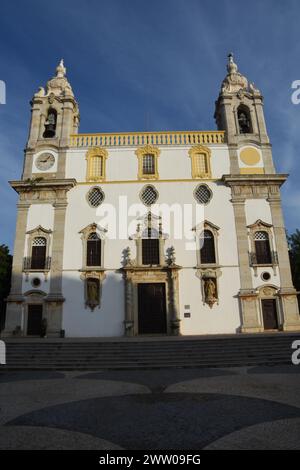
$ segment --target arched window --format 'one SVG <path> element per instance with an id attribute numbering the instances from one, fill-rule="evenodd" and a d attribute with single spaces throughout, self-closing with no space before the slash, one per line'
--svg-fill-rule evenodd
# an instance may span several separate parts
<path id="1" fill-rule="evenodd" d="M 87 181 L 101 181 L 105 179 L 106 173 L 106 159 L 108 155 L 107 151 L 104 148 L 96 147 L 89 150 L 86 156 L 87 162 Z"/>
<path id="2" fill-rule="evenodd" d="M 32 242 L 31 264 L 31 269 L 43 269 L 45 268 L 46 260 L 46 249 L 47 245 L 46 238 L 42 237 L 35 237 Z"/>
<path id="3" fill-rule="evenodd" d="M 57 116 L 57 111 L 53 108 L 49 108 L 47 118 L 45 122 L 45 130 L 43 136 L 45 138 L 51 138 L 55 137 L 56 132 Z"/>
<path id="4" fill-rule="evenodd" d="M 242 134 L 252 133 L 253 132 L 251 122 L 250 112 L 248 108 L 245 106 L 241 105 L 238 109 L 237 114 L 238 119 L 239 131 Z"/>
<path id="5" fill-rule="evenodd" d="M 197 145 L 192 147 L 189 151 L 189 155 L 191 159 L 192 169 L 192 178 L 211 178 L 211 173 L 210 162 L 211 152 L 209 148 L 201 145 Z"/>
<path id="6" fill-rule="evenodd" d="M 213 233 L 209 230 L 205 230 L 201 233 L 200 238 L 200 260 L 201 264 L 215 264 L 216 262 L 215 246 Z"/>
<path id="7" fill-rule="evenodd" d="M 87 241 L 86 256 L 86 265 L 89 266 L 101 266 L 101 240 L 96 232 L 92 232 L 88 237 Z"/>
<path id="8" fill-rule="evenodd" d="M 138 158 L 138 179 L 154 179 L 158 178 L 158 159 L 160 151 L 157 147 L 150 145 L 146 145 L 137 149 L 135 153 Z"/>
<path id="9" fill-rule="evenodd" d="M 270 245 L 269 236 L 267 232 L 265 231 L 256 231 L 254 235 L 254 243 L 255 247 L 256 263 L 259 264 L 271 264 L 272 262 L 271 252 Z"/>

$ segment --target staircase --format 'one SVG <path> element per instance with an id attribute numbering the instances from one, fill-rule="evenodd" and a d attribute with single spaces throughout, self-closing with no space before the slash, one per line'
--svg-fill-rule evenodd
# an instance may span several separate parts
<path id="1" fill-rule="evenodd" d="M 202 367 L 222 367 L 268 365 L 291 364 L 291 356 L 293 351 L 291 347 L 293 341 L 300 338 L 300 334 L 280 333 L 268 334 L 208 336 L 192 337 L 115 338 L 33 339 L 27 338 L 5 339 L 7 351 L 6 366 L 0 366 L 0 370 L 86 370 L 129 369 L 181 368 Z"/>

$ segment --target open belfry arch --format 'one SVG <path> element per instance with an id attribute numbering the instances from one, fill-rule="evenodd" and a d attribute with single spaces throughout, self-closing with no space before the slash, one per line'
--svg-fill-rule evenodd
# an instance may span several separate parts
<path id="1" fill-rule="evenodd" d="M 63 59 L 58 65 L 54 76 L 34 94 L 31 103 L 31 118 L 21 179 L 9 182 L 18 195 L 16 232 L 11 291 L 8 297 L 4 336 L 35 336 L 39 335 L 75 337 L 86 336 L 187 335 L 300 330 L 297 296 L 292 283 L 285 229 L 282 212 L 280 190 L 288 175 L 276 173 L 264 116 L 263 99 L 261 91 L 242 74 L 231 53 L 228 57 L 227 73 L 222 83 L 215 106 L 216 130 L 79 134 L 79 106 L 67 77 Z M 130 214 L 136 204 L 143 207 L 142 215 L 131 218 L 129 232 L 123 226 L 127 215 L 119 203 L 125 199 Z M 161 204 L 170 208 L 171 218 L 182 230 L 182 237 L 168 223 L 168 217 L 154 209 Z M 108 206 L 114 215 L 113 230 L 102 219 Z M 203 218 L 194 223 L 187 216 L 188 210 L 192 212 L 202 208 Z"/>

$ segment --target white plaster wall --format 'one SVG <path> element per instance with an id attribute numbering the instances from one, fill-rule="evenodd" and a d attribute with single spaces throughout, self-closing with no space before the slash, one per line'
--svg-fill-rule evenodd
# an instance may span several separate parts
<path id="1" fill-rule="evenodd" d="M 192 146 L 174 146 L 172 147 L 164 146 L 159 147 L 161 153 L 158 159 L 158 171 L 160 179 L 191 179 L 191 161 L 188 152 Z M 135 153 L 137 147 L 108 148 L 108 157 L 106 161 L 106 181 L 137 180 L 138 174 L 138 159 Z M 75 178 L 80 182 L 86 181 L 86 158 L 87 148 L 81 148 L 79 149 L 72 149 L 68 150 L 66 158 L 66 178 Z M 208 146 L 211 151 L 211 166 L 213 178 L 219 178 L 224 174 L 230 172 L 230 164 L 228 150 L 226 145 L 219 145 L 217 146 Z"/>
<path id="2" fill-rule="evenodd" d="M 99 216 L 98 210 L 90 207 L 86 199 L 87 190 L 94 185 L 80 184 L 68 192 L 68 201 L 63 262 L 63 294 L 66 299 L 63 307 L 64 313 L 64 327 L 67 336 L 114 336 L 123 335 L 124 307 L 124 287 L 122 277 L 114 272 L 121 267 L 122 251 L 129 245 L 131 249 L 132 257 L 135 258 L 135 242 L 129 239 L 125 230 L 123 238 L 111 239 L 106 239 L 104 247 L 104 267 L 110 271 L 103 285 L 101 310 L 97 309 L 93 312 L 84 308 L 84 285 L 79 271 L 82 267 L 82 241 L 79 232 L 88 225 L 95 222 L 103 226 L 103 221 Z M 240 287 L 238 268 L 238 260 L 233 209 L 230 200 L 230 189 L 217 182 L 207 182 L 213 193 L 213 197 L 208 205 L 204 206 L 203 217 L 219 227 L 218 250 L 222 274 L 220 280 L 220 305 L 212 308 L 202 304 L 200 280 L 194 275 L 197 258 L 195 250 L 187 250 L 186 239 L 175 239 L 172 226 L 167 230 L 163 218 L 163 231 L 168 233 L 170 237 L 166 240 L 165 249 L 173 245 L 176 251 L 176 263 L 184 267 L 180 273 L 180 313 L 182 320 L 182 334 L 199 334 L 235 332 L 239 325 L 238 301 L 235 297 Z M 197 204 L 192 194 L 199 181 L 189 182 L 152 182 L 160 194 L 158 202 L 169 204 L 190 205 L 194 210 Z M 119 196 L 126 198 L 128 209 L 132 204 L 139 203 L 139 192 L 146 183 L 135 182 L 118 184 L 104 183 L 100 185 L 105 194 L 105 203 L 110 205 L 126 219 L 126 208 L 119 208 Z M 183 318 L 184 304 L 190 304 L 193 312 L 191 319 Z M 188 222 L 187 231 L 194 241 L 194 233 L 191 229 L 196 224 L 196 220 Z M 131 216 L 131 228 L 128 233 L 134 235 L 137 222 L 135 218 Z"/>
<path id="3" fill-rule="evenodd" d="M 117 336 L 122 336 L 124 333 L 123 320 L 124 322 L 124 288 L 121 275 L 111 272 L 106 272 L 106 278 L 103 282 L 101 304 L 101 308 L 96 308 L 92 311 L 84 306 L 84 283 L 80 279 L 80 274 L 75 271 L 63 272 L 63 292 L 66 299 L 63 305 L 63 326 L 67 337 L 94 337 Z"/>
<path id="4" fill-rule="evenodd" d="M 29 209 L 28 214 L 26 231 L 32 230 L 40 225 L 46 229 L 53 229 L 54 215 L 54 209 L 52 204 L 40 204 L 32 204 Z"/>
<path id="5" fill-rule="evenodd" d="M 145 183 L 103 184 L 99 185 L 105 193 L 105 201 L 98 209 L 89 207 L 86 196 L 91 186 L 86 184 L 77 186 L 68 193 L 68 204 L 66 216 L 66 227 L 63 265 L 65 269 L 80 269 L 82 265 L 82 243 L 80 231 L 87 226 L 94 222 L 113 233 L 116 226 L 116 239 L 105 238 L 104 266 L 109 269 L 119 269 L 123 249 L 130 246 L 134 255 L 135 242 L 128 237 L 135 233 L 138 221 L 134 215 L 126 217 L 134 204 L 140 204 L 140 209 L 146 212 L 147 208 L 139 201 L 139 194 Z M 196 253 L 192 250 L 187 249 L 187 244 L 196 240 L 192 229 L 197 223 L 204 219 L 208 220 L 220 228 L 218 240 L 219 261 L 221 265 L 238 266 L 237 246 L 233 211 L 230 199 L 230 189 L 218 183 L 212 182 L 208 183 L 214 195 L 208 205 L 202 207 L 201 218 L 196 219 L 196 208 L 197 204 L 192 194 L 199 182 L 182 182 L 178 183 L 156 182 L 154 185 L 159 193 L 158 203 L 170 205 L 177 204 L 178 211 L 172 214 L 170 226 L 166 223 L 167 219 L 163 219 L 163 231 L 169 235 L 166 246 L 175 245 L 177 263 L 189 266 L 194 266 L 196 262 Z M 106 225 L 108 220 L 107 214 L 110 210 L 116 214 L 116 224 Z M 185 223 L 184 206 L 189 206 L 189 210 L 195 216 Z M 174 223 L 176 223 L 179 230 L 174 235 Z M 177 238 L 186 232 L 187 239 Z"/>
<path id="6" fill-rule="evenodd" d="M 239 309 L 238 301 L 236 297 L 239 287 L 239 271 L 237 267 L 235 268 L 223 268 L 221 276 L 218 281 L 219 293 L 219 305 L 215 304 L 211 309 L 207 304 L 203 305 L 200 281 L 195 274 L 195 270 L 185 270 L 180 272 L 180 313 L 181 321 L 180 326 L 182 335 L 205 334 L 234 333 L 238 331 L 241 323 Z M 191 318 L 184 318 L 184 311 L 190 311 Z M 184 308 L 186 305 L 190 305 L 190 310 Z"/>
<path id="7" fill-rule="evenodd" d="M 245 208 L 247 225 L 250 225 L 254 223 L 259 219 L 267 223 L 272 224 L 272 220 L 271 213 L 268 201 L 264 199 L 248 199 L 245 203 Z"/>

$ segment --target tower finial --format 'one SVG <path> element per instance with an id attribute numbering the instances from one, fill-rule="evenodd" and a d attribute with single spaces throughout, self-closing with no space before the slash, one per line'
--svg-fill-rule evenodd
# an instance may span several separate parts
<path id="1" fill-rule="evenodd" d="M 238 68 L 234 61 L 233 57 L 233 53 L 231 51 L 228 55 L 228 57 L 227 70 L 229 74 L 236 73 L 238 70 Z"/>
<path id="2" fill-rule="evenodd" d="M 64 65 L 64 61 L 65 60 L 61 59 L 59 64 L 56 69 L 56 77 L 61 78 L 63 78 L 64 77 L 66 73 L 66 69 Z"/>

